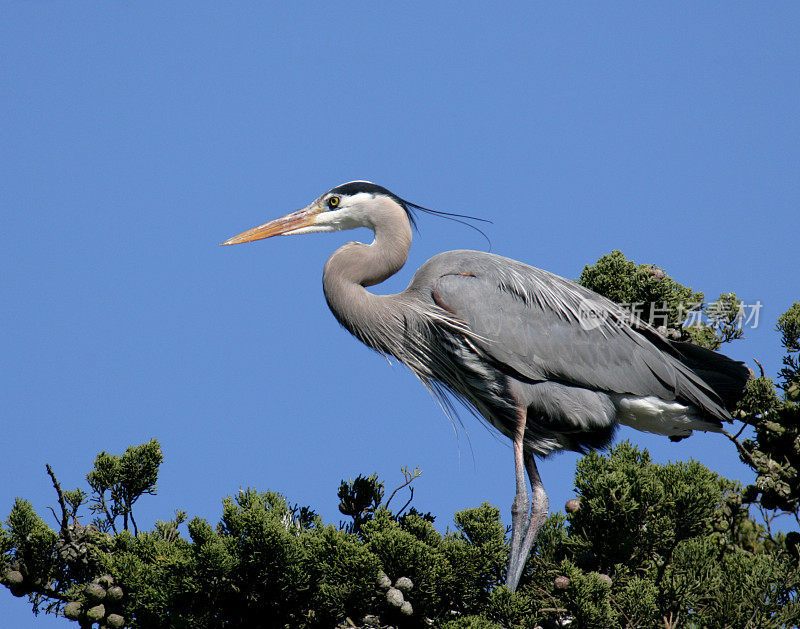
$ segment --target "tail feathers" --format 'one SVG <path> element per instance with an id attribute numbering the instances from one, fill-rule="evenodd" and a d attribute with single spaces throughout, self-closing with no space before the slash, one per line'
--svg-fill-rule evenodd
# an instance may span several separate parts
<path id="1" fill-rule="evenodd" d="M 743 362 L 733 360 L 724 355 L 689 342 L 669 341 L 670 345 L 677 351 L 680 356 L 679 360 L 701 378 L 721 399 L 725 408 L 729 411 L 733 409 L 742 396 L 747 383 L 751 376 L 751 372 Z"/>

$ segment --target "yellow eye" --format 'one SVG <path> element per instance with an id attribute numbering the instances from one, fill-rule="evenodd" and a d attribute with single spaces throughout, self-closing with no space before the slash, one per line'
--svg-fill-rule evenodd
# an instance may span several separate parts
<path id="1" fill-rule="evenodd" d="M 334 208 L 338 206 L 340 202 L 340 197 L 336 196 L 335 196 L 328 198 L 328 203 L 329 207 Z"/>

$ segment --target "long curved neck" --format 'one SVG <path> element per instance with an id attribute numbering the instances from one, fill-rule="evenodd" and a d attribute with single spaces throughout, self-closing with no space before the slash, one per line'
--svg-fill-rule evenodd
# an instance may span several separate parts
<path id="1" fill-rule="evenodd" d="M 371 227 L 376 235 L 371 245 L 354 242 L 348 243 L 335 251 L 326 263 L 323 274 L 323 288 L 330 309 L 342 325 L 363 342 L 380 351 L 387 352 L 391 350 L 390 344 L 392 328 L 402 323 L 402 313 L 396 311 L 399 305 L 396 295 L 375 295 L 367 291 L 365 287 L 380 283 L 400 270 L 407 260 L 412 238 L 411 228 L 404 209 L 389 200 L 375 206 L 370 214 Z"/>

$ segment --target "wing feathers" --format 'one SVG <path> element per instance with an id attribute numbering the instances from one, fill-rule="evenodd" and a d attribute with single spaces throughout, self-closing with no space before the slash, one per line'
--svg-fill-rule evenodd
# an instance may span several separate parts
<path id="1" fill-rule="evenodd" d="M 725 408 L 744 386 L 746 369 L 743 364 L 707 350 L 669 342 L 644 322 L 629 321 L 629 316 L 613 302 L 566 279 L 507 258 L 478 252 L 449 252 L 431 259 L 420 271 L 423 276 L 436 269 L 439 278 L 429 277 L 438 302 L 466 322 L 479 339 L 476 344 L 494 363 L 531 381 L 552 381 L 604 392 L 658 397 L 662 400 L 688 402 L 716 420 L 730 420 L 730 415 Z"/>

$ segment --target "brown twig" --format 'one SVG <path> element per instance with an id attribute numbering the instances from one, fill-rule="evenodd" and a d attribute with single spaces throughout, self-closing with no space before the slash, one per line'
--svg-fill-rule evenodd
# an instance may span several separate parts
<path id="1" fill-rule="evenodd" d="M 757 507 L 760 513 L 765 525 L 768 538 L 772 541 L 775 542 L 771 529 L 771 524 L 772 520 L 776 517 L 776 513 L 768 514 L 766 509 L 761 504 L 757 504 Z"/>
<path id="2" fill-rule="evenodd" d="M 60 527 L 63 535 L 68 539 L 70 535 L 69 531 L 68 522 L 69 518 L 64 497 L 59 483 L 54 473 L 50 464 L 46 464 L 46 469 L 52 481 L 54 487 L 57 493 L 58 502 L 61 509 L 62 515 L 60 522 Z M 51 509 L 55 517 L 55 512 L 51 507 Z M 56 518 L 58 520 L 57 515 Z"/>
<path id="3" fill-rule="evenodd" d="M 636 629 L 636 626 L 625 613 L 621 606 L 616 601 L 613 596 L 609 595 L 610 600 L 624 617 L 627 623 L 626 629 L 628 628 L 632 629 Z"/>
<path id="4" fill-rule="evenodd" d="M 567 610 L 559 608 L 558 602 L 554 596 L 549 592 L 540 587 L 537 587 L 537 590 L 543 594 L 551 600 L 554 607 L 552 608 L 542 608 L 538 611 L 549 611 L 554 612 L 560 616 L 557 621 L 558 625 L 561 625 L 561 619 L 560 615 Z"/>
<path id="5" fill-rule="evenodd" d="M 414 492 L 414 488 L 413 486 L 409 488 L 410 490 L 410 496 L 408 500 L 398 512 L 397 515 L 399 517 L 411 503 L 413 500 Z"/>
<path id="6" fill-rule="evenodd" d="M 665 629 L 673 629 L 678 626 L 678 618 L 673 618 L 673 612 L 670 612 L 669 618 L 662 616 L 662 621 L 663 619 Z"/>
<path id="7" fill-rule="evenodd" d="M 135 520 L 133 516 L 132 508 L 130 508 L 129 513 L 134 532 L 134 536 L 138 538 L 138 528 L 136 524 Z"/>
<path id="8" fill-rule="evenodd" d="M 32 593 L 36 593 L 51 598 L 56 599 L 62 602 L 69 602 L 71 599 L 67 596 L 45 585 L 39 585 L 29 584 L 27 586 Z"/>
<path id="9" fill-rule="evenodd" d="M 732 435 L 723 429 L 721 432 L 735 444 L 737 448 L 737 450 L 747 458 L 755 469 L 758 469 L 758 465 L 757 463 L 746 449 L 742 445 L 734 435 Z"/>
<path id="10" fill-rule="evenodd" d="M 395 489 L 392 493 L 384 505 L 387 510 L 391 501 L 397 493 L 398 491 L 407 486 L 422 474 L 416 469 L 410 473 L 407 472 L 407 468 L 403 468 L 405 469 L 407 474 L 406 481 Z"/>

